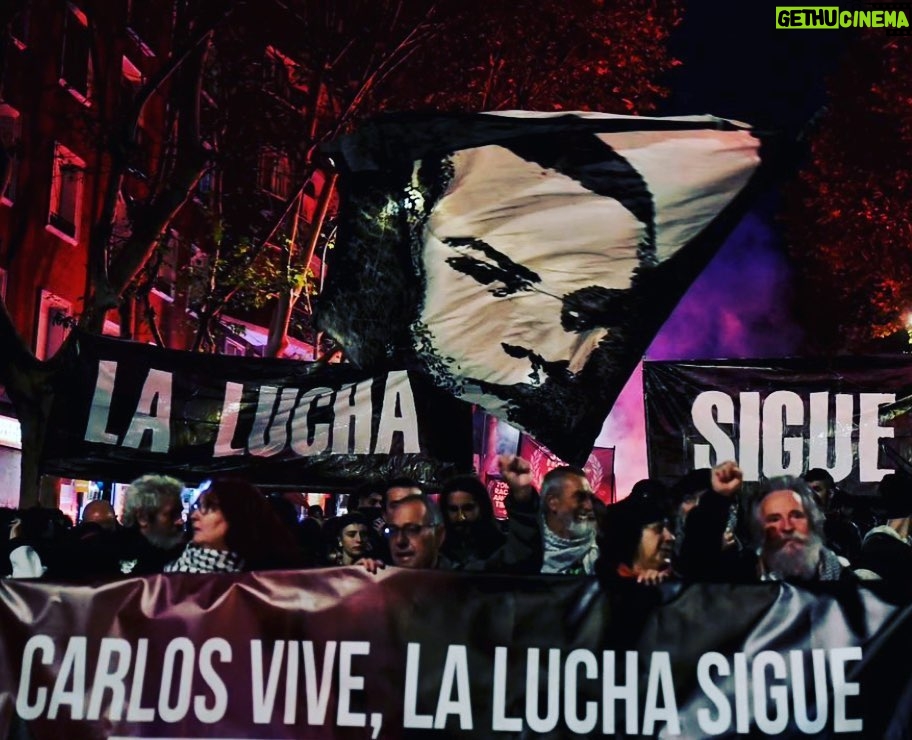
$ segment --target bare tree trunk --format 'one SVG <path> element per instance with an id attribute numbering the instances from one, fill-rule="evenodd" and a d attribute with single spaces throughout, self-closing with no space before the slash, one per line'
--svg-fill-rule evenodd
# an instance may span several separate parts
<path id="1" fill-rule="evenodd" d="M 203 69 L 212 38 L 212 31 L 231 11 L 233 4 L 225 2 L 212 18 L 200 25 L 186 45 L 175 53 L 159 72 L 153 76 L 138 94 L 133 106 L 115 128 L 108 153 L 110 173 L 104 196 L 102 211 L 92 230 L 89 249 L 89 276 L 91 288 L 80 324 L 86 330 L 99 333 L 103 326 L 105 313 L 119 304 L 124 292 L 153 254 L 159 237 L 183 205 L 187 202 L 204 171 L 209 159 L 199 140 L 199 99 Z M 143 108 L 156 90 L 169 80 L 178 91 L 176 96 L 179 108 L 176 165 L 166 187 L 155 194 L 142 210 L 142 218 L 135 222 L 131 236 L 113 258 L 110 252 L 111 233 L 116 204 L 128 165 L 127 152 L 135 140 L 137 124 Z"/>
<path id="2" fill-rule="evenodd" d="M 14 406 L 21 428 L 22 437 L 20 495 L 20 507 L 39 504 L 39 459 L 45 436 L 53 397 L 52 382 L 56 365 L 52 362 L 44 362 L 37 359 L 16 329 L 4 303 L 0 300 L 0 347 L 4 348 L 0 356 L 0 381 L 4 386 Z"/>
<path id="3" fill-rule="evenodd" d="M 11 179 L 13 167 L 12 166 L 12 158 L 4 147 L 0 147 L 0 198 L 4 195 Z"/>
<path id="4" fill-rule="evenodd" d="M 283 261 L 283 270 L 288 287 L 279 294 L 272 315 L 267 339 L 263 353 L 265 357 L 279 357 L 287 346 L 287 336 L 292 310 L 300 291 L 290 286 L 291 269 L 298 236 L 298 226 L 301 215 L 304 195 L 303 188 L 299 193 L 293 219 L 292 231 Z"/>
<path id="5" fill-rule="evenodd" d="M 53 397 L 53 393 L 49 392 L 37 399 L 32 398 L 26 402 L 21 397 L 13 400 L 21 429 L 22 448 L 21 453 L 20 508 L 38 505 L 52 506 L 57 504 L 46 494 L 42 497 L 40 457 L 47 431 Z M 50 380 L 43 374 L 45 381 Z M 50 386 L 49 382 L 44 384 Z"/>
<path id="6" fill-rule="evenodd" d="M 287 290 L 280 296 L 275 307 L 269 329 L 269 336 L 264 349 L 264 356 L 277 357 L 279 353 L 288 343 L 287 335 L 292 311 L 300 295 L 300 291 Z M 306 256 L 304 262 L 304 271 L 308 270 L 312 262 L 332 197 L 338 175 L 333 172 L 325 182 L 311 228 L 310 234 L 306 248 Z"/>
<path id="7" fill-rule="evenodd" d="M 332 172 L 329 176 L 325 184 L 314 220 L 313 227 L 307 249 L 305 261 L 305 269 L 309 268 L 314 256 L 319 240 L 320 235 L 333 195 L 338 177 L 337 172 Z"/>
<path id="8" fill-rule="evenodd" d="M 146 322 L 155 343 L 160 347 L 168 347 L 158 325 L 156 312 L 150 300 L 149 291 L 144 291 L 140 298 L 143 308 Z"/>
<path id="9" fill-rule="evenodd" d="M 118 308 L 120 321 L 119 336 L 122 339 L 132 339 L 134 331 L 134 301 L 130 296 L 122 300 Z"/>

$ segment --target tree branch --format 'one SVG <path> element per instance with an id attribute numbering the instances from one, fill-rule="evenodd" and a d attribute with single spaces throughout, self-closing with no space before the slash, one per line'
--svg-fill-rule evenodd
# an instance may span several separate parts
<path id="1" fill-rule="evenodd" d="M 198 23 L 189 40 L 162 65 L 138 91 L 133 103 L 119 122 L 115 123 L 109 146 L 110 175 L 103 199 L 103 205 L 89 242 L 89 277 L 91 288 L 82 323 L 83 327 L 98 331 L 107 310 L 117 306 L 125 288 L 149 257 L 153 248 L 137 239 L 136 230 L 113 261 L 110 257 L 112 230 L 117 201 L 129 163 L 129 154 L 135 143 L 138 124 L 143 110 L 153 94 L 179 70 L 190 78 L 191 91 L 197 94 L 197 106 L 202 68 L 214 30 L 234 9 L 235 3 L 223 3 L 214 13 Z M 202 174 L 193 172 L 201 158 L 198 153 L 189 157 L 190 164 L 179 165 L 174 182 L 156 195 L 144 214 L 152 223 L 138 230 L 144 239 L 153 231 L 153 241 L 187 199 L 189 193 L 178 193 L 183 186 L 192 191 Z M 194 115 L 185 99 L 184 104 L 186 115 L 181 117 L 178 135 L 185 139 L 177 144 L 179 152 L 199 147 L 198 109 Z M 186 67 L 190 59 L 194 60 L 192 76 L 186 75 Z"/>

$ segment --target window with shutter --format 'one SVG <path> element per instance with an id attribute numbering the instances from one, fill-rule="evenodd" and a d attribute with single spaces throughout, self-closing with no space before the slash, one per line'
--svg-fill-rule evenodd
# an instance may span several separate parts
<path id="1" fill-rule="evenodd" d="M 54 153 L 53 173 L 49 211 L 48 229 L 54 232 L 71 243 L 77 243 L 79 236 L 79 223 L 81 212 L 85 171 L 84 161 L 60 143 L 56 143 Z"/>
<path id="2" fill-rule="evenodd" d="M 90 46 L 90 35 L 87 15 L 72 3 L 68 3 L 65 19 L 63 46 L 61 58 L 60 83 L 75 97 L 86 105 L 90 105 L 92 76 Z"/>
<path id="3" fill-rule="evenodd" d="M 20 154 L 21 120 L 19 111 L 5 103 L 0 103 L 0 145 L 9 158 L 10 167 L 5 190 L 0 180 L 0 203 L 10 204 L 16 201 L 19 171 Z"/>

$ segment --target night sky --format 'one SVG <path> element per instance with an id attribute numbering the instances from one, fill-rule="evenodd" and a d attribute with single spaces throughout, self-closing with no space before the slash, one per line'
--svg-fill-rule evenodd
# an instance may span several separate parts
<path id="1" fill-rule="evenodd" d="M 747 122 L 758 128 L 792 138 L 799 137 L 826 102 L 826 80 L 845 60 L 851 32 L 776 30 L 774 2 L 731 3 L 713 0 L 688 4 L 672 43 L 675 54 L 683 63 L 665 82 L 673 91 L 657 112 L 660 116 L 706 113 Z M 688 291 L 645 355 L 653 360 L 778 357 L 801 354 L 803 331 L 791 317 L 789 295 L 796 288 L 775 217 L 781 199 L 775 188 L 763 194 L 720 249 L 716 257 Z M 637 369 L 608 418 L 597 444 L 616 447 L 615 464 L 618 495 L 625 496 L 636 481 L 647 476 L 641 369 Z M 840 6 L 848 10 L 856 4 L 844 3 Z"/>
<path id="2" fill-rule="evenodd" d="M 825 102 L 825 78 L 836 70 L 853 32 L 842 30 L 784 30 L 775 28 L 775 3 L 766 0 L 747 2 L 723 2 L 719 0 L 702 0 L 686 3 L 683 22 L 674 32 L 671 45 L 674 55 L 684 63 L 666 80 L 673 93 L 664 101 L 660 114 L 707 113 L 745 121 L 759 128 L 796 134 Z M 862 7 L 858 3 L 842 2 L 840 8 Z"/>

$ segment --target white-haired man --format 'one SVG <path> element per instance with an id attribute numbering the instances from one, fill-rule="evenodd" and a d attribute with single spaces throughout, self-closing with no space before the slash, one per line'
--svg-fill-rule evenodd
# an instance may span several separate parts
<path id="1" fill-rule="evenodd" d="M 100 529 L 88 537 L 67 538 L 54 549 L 46 550 L 40 560 L 30 544 L 25 543 L 11 553 L 15 577 L 39 577 L 44 573 L 50 578 L 74 579 L 114 577 L 120 575 L 146 575 L 161 572 L 164 566 L 178 555 L 185 538 L 183 527 L 184 522 L 181 495 L 183 484 L 177 479 L 162 475 L 145 475 L 133 481 L 126 491 L 122 526 L 112 530 Z"/>
<path id="2" fill-rule="evenodd" d="M 125 535 L 119 544 L 121 551 L 117 559 L 119 572 L 137 575 L 160 572 L 164 564 L 174 559 L 176 552 L 183 544 L 185 539 L 182 497 L 183 483 L 171 476 L 149 474 L 132 481 L 125 495 L 123 518 Z"/>
<path id="3" fill-rule="evenodd" d="M 699 506 L 688 515 L 684 548 L 689 552 L 681 560 L 691 566 L 683 575 L 692 580 L 733 581 L 781 580 L 798 582 L 850 580 L 855 577 L 844 562 L 823 544 L 824 516 L 806 482 L 796 477 L 786 476 L 765 481 L 751 503 L 749 513 L 753 547 L 726 552 L 722 545 L 731 499 L 741 490 L 742 472 L 735 462 L 728 461 L 715 467 L 712 472 L 712 490 L 706 492 Z"/>
<path id="4" fill-rule="evenodd" d="M 596 526 L 592 490 L 584 471 L 578 467 L 562 466 L 548 472 L 542 480 L 540 525 L 543 548 L 542 573 L 569 575 L 594 574 L 599 552 L 596 535 Z M 498 460 L 501 474 L 514 497 L 529 497 L 533 493 L 531 464 L 519 456 L 503 455 Z"/>

